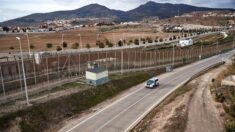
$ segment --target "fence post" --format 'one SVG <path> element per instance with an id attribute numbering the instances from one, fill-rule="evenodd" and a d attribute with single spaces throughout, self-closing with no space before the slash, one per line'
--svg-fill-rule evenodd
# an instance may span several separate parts
<path id="1" fill-rule="evenodd" d="M 114 70 L 116 70 L 116 67 L 117 63 L 116 65 L 117 61 L 116 50 L 115 51 L 115 61 L 114 66 Z"/>
<path id="2" fill-rule="evenodd" d="M 0 66 L 1 79 L 2 87 L 4 98 L 5 96 L 5 88 L 3 76 L 2 71 L 2 67 Z"/>
<path id="3" fill-rule="evenodd" d="M 134 56 L 135 54 L 134 61 L 134 70 L 136 67 L 136 61 L 137 63 L 136 59 L 137 57 L 136 56 L 137 52 L 136 54 L 137 51 L 135 49 Z"/>
<path id="4" fill-rule="evenodd" d="M 58 73 L 58 80 L 60 80 L 60 65 L 59 54 L 57 54 L 57 61 L 58 65 L 57 63 Z"/>
<path id="5" fill-rule="evenodd" d="M 34 58 L 32 59 L 33 61 L 33 66 L 34 72 L 34 76 L 35 86 L 37 82 L 36 74 L 36 70 Z"/>
<path id="6" fill-rule="evenodd" d="M 23 91 L 22 80 L 21 82 L 22 78 L 21 80 L 21 72 L 20 67 L 19 60 L 16 61 L 17 63 L 17 64 L 19 75 L 19 79 L 21 90 L 22 93 Z M 16 60 L 16 58 L 14 59 Z"/>
<path id="7" fill-rule="evenodd" d="M 79 77 L 81 73 L 80 74 L 81 70 L 81 67 L 80 64 L 81 66 L 80 62 L 81 64 L 80 59 L 80 52 L 79 55 Z"/>
<path id="8" fill-rule="evenodd" d="M 49 84 L 49 76 L 48 63 L 48 57 L 46 57 L 46 61 L 47 73 L 47 78 Z"/>
<path id="9" fill-rule="evenodd" d="M 127 57 L 128 55 L 128 72 L 129 70 L 129 57 L 130 59 L 129 55 L 130 57 L 130 53 L 129 51 Z"/>
<path id="10" fill-rule="evenodd" d="M 121 75 L 123 75 L 123 48 L 121 51 Z"/>

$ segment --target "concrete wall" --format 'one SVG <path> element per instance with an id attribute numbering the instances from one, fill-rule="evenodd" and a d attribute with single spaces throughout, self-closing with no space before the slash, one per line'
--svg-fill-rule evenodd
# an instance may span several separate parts
<path id="1" fill-rule="evenodd" d="M 108 77 L 105 77 L 97 80 L 93 80 L 89 79 L 86 80 L 87 84 L 95 86 L 101 85 L 107 83 L 109 81 Z"/>
<path id="2" fill-rule="evenodd" d="M 98 80 L 102 78 L 108 77 L 108 71 L 106 71 L 99 73 L 95 74 L 97 73 L 91 73 L 93 72 L 86 71 L 86 79 L 94 80 Z"/>

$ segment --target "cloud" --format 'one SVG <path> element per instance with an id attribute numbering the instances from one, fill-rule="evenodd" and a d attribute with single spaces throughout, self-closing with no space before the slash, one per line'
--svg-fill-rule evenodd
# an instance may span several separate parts
<path id="1" fill-rule="evenodd" d="M 118 0 L 114 1 L 108 0 L 1 0 L 0 13 L 0 21 L 4 21 L 3 18 L 11 19 L 27 15 L 34 13 L 42 13 L 55 11 L 62 10 L 71 10 L 76 9 L 89 4 L 96 3 L 107 6 L 108 7 L 112 9 L 124 10 L 125 11 L 130 10 L 137 7 L 141 4 L 145 3 L 150 0 Z M 181 3 L 193 5 L 198 6 L 210 7 L 225 8 L 235 8 L 235 0 L 151 0 L 153 1 L 161 3 Z"/>

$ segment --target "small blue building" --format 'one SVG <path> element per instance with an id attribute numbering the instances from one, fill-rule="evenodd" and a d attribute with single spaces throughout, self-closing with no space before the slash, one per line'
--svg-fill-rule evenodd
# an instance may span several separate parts
<path id="1" fill-rule="evenodd" d="M 93 67 L 95 68 L 91 68 L 86 71 L 86 80 L 87 84 L 95 86 L 101 85 L 107 83 L 109 81 L 108 74 L 108 70 L 104 68 Z"/>

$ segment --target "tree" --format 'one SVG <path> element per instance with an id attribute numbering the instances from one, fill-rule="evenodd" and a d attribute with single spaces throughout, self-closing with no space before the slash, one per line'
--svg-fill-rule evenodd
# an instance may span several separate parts
<path id="1" fill-rule="evenodd" d="M 59 51 L 61 51 L 62 50 L 61 46 L 57 46 L 56 50 Z"/>
<path id="2" fill-rule="evenodd" d="M 11 50 L 13 50 L 16 49 L 12 46 L 8 48 Z"/>
<path id="3" fill-rule="evenodd" d="M 139 45 L 139 40 L 137 39 L 135 39 L 134 42 L 135 45 Z"/>
<path id="4" fill-rule="evenodd" d="M 79 47 L 79 43 L 76 43 L 72 44 L 72 49 L 78 49 Z"/>
<path id="5" fill-rule="evenodd" d="M 30 49 L 34 49 L 36 47 L 32 44 L 30 44 Z"/>
<path id="6" fill-rule="evenodd" d="M 154 41 L 149 37 L 146 38 L 146 39 L 148 43 L 152 43 Z"/>
<path id="7" fill-rule="evenodd" d="M 126 44 L 126 40 L 123 40 L 123 44 Z"/>
<path id="8" fill-rule="evenodd" d="M 145 42 L 145 38 L 141 38 L 141 41 Z"/>
<path id="9" fill-rule="evenodd" d="M 123 46 L 123 43 L 120 39 L 118 42 L 118 46 L 120 47 Z"/>
<path id="10" fill-rule="evenodd" d="M 108 45 L 108 47 L 113 47 L 113 43 L 110 42 Z"/>
<path id="11" fill-rule="evenodd" d="M 89 49 L 91 48 L 90 44 L 86 44 L 86 48 Z"/>
<path id="12" fill-rule="evenodd" d="M 52 48 L 53 46 L 53 44 L 51 43 L 47 43 L 46 46 L 48 48 Z"/>
<path id="13" fill-rule="evenodd" d="M 133 42 L 132 38 L 131 40 L 129 40 L 130 45 L 132 42 L 133 44 Z"/>
<path id="14" fill-rule="evenodd" d="M 106 38 L 105 44 L 109 47 L 113 47 L 113 43 L 112 43 L 108 40 Z"/>
<path id="15" fill-rule="evenodd" d="M 105 46 L 103 42 L 99 41 L 97 41 L 96 44 L 99 48 L 104 48 Z"/>
<path id="16" fill-rule="evenodd" d="M 63 42 L 63 48 L 67 48 L 68 46 L 67 42 Z"/>
<path id="17" fill-rule="evenodd" d="M 5 26 L 3 27 L 3 31 L 9 32 L 10 28 Z"/>

